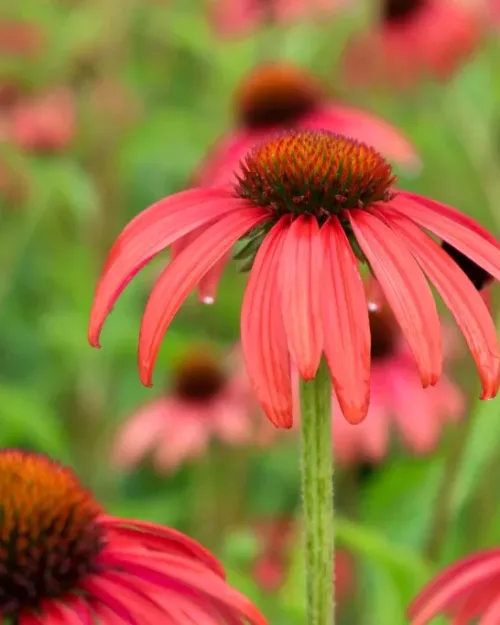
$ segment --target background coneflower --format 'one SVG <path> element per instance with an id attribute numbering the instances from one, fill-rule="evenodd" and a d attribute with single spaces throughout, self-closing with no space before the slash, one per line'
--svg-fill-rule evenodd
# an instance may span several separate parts
<path id="1" fill-rule="evenodd" d="M 236 127 L 218 141 L 209 153 L 193 178 L 193 186 L 216 186 L 235 181 L 240 161 L 250 149 L 270 133 L 289 128 L 305 128 L 329 130 L 365 141 L 390 158 L 410 168 L 418 167 L 419 161 L 414 148 L 404 134 L 378 116 L 355 107 L 351 107 L 329 98 L 325 87 L 314 75 L 298 65 L 288 62 L 266 62 L 257 66 L 244 77 L 235 92 L 235 107 Z"/>

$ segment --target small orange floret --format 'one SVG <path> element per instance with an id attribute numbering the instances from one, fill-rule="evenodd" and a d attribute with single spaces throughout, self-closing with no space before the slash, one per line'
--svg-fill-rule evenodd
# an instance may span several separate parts
<path id="1" fill-rule="evenodd" d="M 236 91 L 235 95 L 237 114 L 242 124 L 247 127 L 255 128 L 292 123 L 315 108 L 324 96 L 323 89 L 320 83 L 308 72 L 304 69 L 291 63 L 281 62 L 263 64 L 256 67 L 245 77 Z"/>
<path id="2" fill-rule="evenodd" d="M 269 206 L 280 214 L 290 213 L 295 214 L 314 214 L 319 217 L 338 213 L 342 210 L 352 208 L 363 208 L 377 201 L 386 201 L 392 197 L 391 187 L 396 180 L 391 167 L 376 150 L 356 140 L 325 131 L 302 130 L 280 133 L 259 145 L 248 154 L 241 165 L 241 174 L 237 191 L 239 196 L 247 199 L 260 206 Z"/>

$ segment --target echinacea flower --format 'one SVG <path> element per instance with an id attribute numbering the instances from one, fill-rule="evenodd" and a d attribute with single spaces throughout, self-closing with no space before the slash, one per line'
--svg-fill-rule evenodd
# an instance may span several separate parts
<path id="1" fill-rule="evenodd" d="M 270 433 L 260 420 L 255 419 L 257 408 L 248 379 L 236 351 L 224 362 L 220 361 L 204 347 L 200 345 L 189 350 L 174 368 L 171 388 L 168 394 L 142 407 L 124 425 L 118 434 L 113 453 L 114 461 L 120 467 L 133 466 L 147 454 L 152 453 L 154 464 L 158 470 L 171 471 L 187 460 L 195 459 L 206 453 L 212 441 L 217 440 L 226 445 L 237 446 L 259 444 L 269 438 Z"/>
<path id="2" fill-rule="evenodd" d="M 264 63 L 255 67 L 242 81 L 235 93 L 236 128 L 218 141 L 193 178 L 194 186 L 216 186 L 236 181 L 239 163 L 249 150 L 272 132 L 295 127 L 328 130 L 365 141 L 381 152 L 388 158 L 413 168 L 419 165 L 419 160 L 413 147 L 404 134 L 379 117 L 360 109 L 329 100 L 324 85 L 305 69 L 290 62 L 281 61 Z"/>
<path id="3" fill-rule="evenodd" d="M 371 279 L 367 286 L 367 293 L 371 339 L 371 359 L 372 363 L 370 405 L 367 417 L 363 422 L 354 426 L 346 422 L 339 410 L 335 395 L 332 399 L 333 437 L 335 451 L 334 455 L 341 463 L 350 464 L 357 462 L 378 462 L 386 455 L 392 430 L 397 429 L 406 447 L 416 454 L 427 454 L 437 446 L 443 425 L 448 421 L 455 421 L 463 416 L 465 405 L 464 398 L 458 387 L 443 374 L 436 386 L 423 390 L 415 363 L 392 312 L 381 295 L 377 284 Z M 443 340 L 443 350 L 445 359 L 452 346 Z"/>
<path id="4" fill-rule="evenodd" d="M 213 0 L 210 6 L 210 19 L 217 33 L 224 37 L 235 37 L 244 35 L 256 28 L 272 24 L 288 23 L 298 19 L 310 16 L 314 17 L 327 15 L 345 4 L 346 0 Z"/>
<path id="5" fill-rule="evenodd" d="M 497 625 L 500 621 L 500 548 L 494 548 L 479 552 L 458 561 L 445 569 L 432 580 L 428 584 L 413 601 L 408 610 L 408 614 L 412 625 L 425 625 L 432 622 L 439 615 L 447 616 L 453 625 Z"/>
<path id="6" fill-rule="evenodd" d="M 153 257 L 180 238 L 197 229 L 197 235 L 165 268 L 152 290 L 142 320 L 139 343 L 139 370 L 142 383 L 151 386 L 153 370 L 163 336 L 187 295 L 214 266 L 226 257 L 235 243 L 244 238 L 245 246 L 237 256 L 252 265 L 244 297 L 241 321 L 242 346 L 248 374 L 257 397 L 270 420 L 278 427 L 291 428 L 293 421 L 291 372 L 293 364 L 304 381 L 314 378 L 324 354 L 340 407 L 349 422 L 360 423 L 368 413 L 370 385 L 370 329 L 367 303 L 358 263 L 368 264 L 398 322 L 414 357 L 423 387 L 436 385 L 442 370 L 441 328 L 435 301 L 426 278 L 432 282 L 457 321 L 473 355 L 482 383 L 482 399 L 496 396 L 500 383 L 500 353 L 494 324 L 481 296 L 461 269 L 426 231 L 447 241 L 496 278 L 500 277 L 500 244 L 479 224 L 451 207 L 416 194 L 397 190 L 391 167 L 375 149 L 357 141 L 327 131 L 287 131 L 271 137 L 252 150 L 243 161 L 237 185 L 233 187 L 190 189 L 159 201 L 135 217 L 118 237 L 110 252 L 96 290 L 89 326 L 89 342 L 97 348 L 102 327 L 124 287 Z"/>
<path id="7" fill-rule="evenodd" d="M 25 100 L 16 104 L 9 113 L 7 134 L 9 139 L 24 150 L 44 153 L 60 151 L 68 146 L 74 137 L 76 126 L 76 109 L 73 94 L 67 88 L 59 88 L 32 99 Z"/>
<path id="8" fill-rule="evenodd" d="M 45 456 L 13 450 L 1 450 L 0 458 L 0 622 L 5 619 L 18 625 L 65 625 L 69 624 L 136 625 L 165 622 L 174 625 L 189 625 L 195 622 L 210 625 L 242 625 L 246 623 L 265 625 L 266 620 L 244 597 L 226 583 L 222 567 L 212 555 L 192 539 L 174 530 L 142 521 L 123 519 L 106 514 L 90 493 L 81 486 L 73 473 Z"/>
<path id="9" fill-rule="evenodd" d="M 352 84 L 386 83 L 394 87 L 409 87 L 429 76 L 439 80 L 448 79 L 477 48 L 484 28 L 484 12 L 480 8 L 481 2 L 465 2 L 461 0 L 379 0 L 380 10 L 370 31 L 354 36 L 345 49 L 345 78 Z"/>

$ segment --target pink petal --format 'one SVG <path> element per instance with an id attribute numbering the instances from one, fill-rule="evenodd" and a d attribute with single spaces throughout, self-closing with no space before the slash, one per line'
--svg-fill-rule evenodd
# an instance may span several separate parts
<path id="1" fill-rule="evenodd" d="M 231 257 L 231 254 L 226 254 L 223 258 L 216 263 L 205 275 L 200 281 L 198 285 L 198 295 L 199 299 L 202 303 L 209 304 L 213 303 L 215 300 L 218 286 L 225 268 Z"/>
<path id="2" fill-rule="evenodd" d="M 472 567 L 465 569 L 436 592 L 432 596 L 428 596 L 424 604 L 420 604 L 420 609 L 415 608 L 415 603 L 410 607 L 409 612 L 412 619 L 411 625 L 425 625 L 434 617 L 449 606 L 449 604 L 467 593 L 473 592 L 487 581 L 490 576 L 498 572 L 500 565 L 500 559 L 497 558 L 493 560 L 489 559 L 481 562 Z"/>
<path id="3" fill-rule="evenodd" d="M 500 622 L 500 598 L 499 596 L 488 609 L 486 613 L 483 618 L 479 621 L 479 625 L 498 625 Z"/>
<path id="4" fill-rule="evenodd" d="M 500 280 L 500 244 L 486 229 L 469 217 L 448 206 L 420 196 L 403 192 L 398 195 L 389 205 L 403 215 L 411 219 L 449 243 L 497 279 Z"/>
<path id="5" fill-rule="evenodd" d="M 468 344 L 477 366 L 483 387 L 482 399 L 492 398 L 497 394 L 500 384 L 500 351 L 495 327 L 483 298 L 453 260 L 427 235 L 409 219 L 389 209 L 385 208 L 377 211 L 385 216 L 391 227 L 403 240 L 430 279 L 434 283 L 444 302 L 454 316 Z"/>
<path id="6" fill-rule="evenodd" d="M 358 261 L 338 219 L 334 218 L 324 224 L 321 231 L 322 242 L 325 253 L 326 266 L 321 276 L 322 282 L 316 286 L 322 294 L 323 308 L 323 328 L 325 344 L 325 354 L 332 377 L 336 395 L 343 414 L 348 421 L 353 424 L 360 423 L 366 416 L 369 407 L 370 387 L 370 349 L 371 339 L 367 304 L 362 280 L 358 268 Z"/>
<path id="7" fill-rule="evenodd" d="M 323 330 L 321 320 L 321 283 L 324 258 L 317 218 L 303 215 L 295 219 L 288 229 L 282 251 L 281 275 L 282 313 L 290 353 L 293 361 L 303 379 L 310 380 L 314 378 L 319 365 L 323 349 Z"/>
<path id="8" fill-rule="evenodd" d="M 323 107 L 302 119 L 300 126 L 305 127 L 313 127 L 330 130 L 362 141 L 384 154 L 388 159 L 398 161 L 412 169 L 420 169 L 421 162 L 415 149 L 411 143 L 402 132 L 380 117 L 357 108 L 334 104 L 328 107 Z"/>
<path id="9" fill-rule="evenodd" d="M 139 341 L 139 370 L 142 383 L 147 386 L 152 386 L 152 374 L 162 339 L 169 325 L 188 294 L 213 265 L 227 253 L 238 239 L 251 229 L 269 219 L 267 210 L 259 208 L 251 208 L 245 203 L 245 208 L 222 217 L 218 222 L 207 228 L 204 234 L 197 238 L 194 244 L 185 249 L 179 257 L 169 264 L 160 276 L 153 288 L 142 319 Z"/>
<path id="10" fill-rule="evenodd" d="M 83 578 L 80 583 L 80 587 L 87 593 L 95 599 L 104 604 L 125 622 L 130 625 L 141 625 L 141 621 L 136 619 L 136 617 L 130 609 L 116 594 L 116 592 L 110 591 L 108 582 L 100 575 L 90 575 Z M 129 596 L 127 596 L 127 604 L 134 604 Z"/>
<path id="11" fill-rule="evenodd" d="M 221 578 L 225 579 L 225 573 L 223 567 L 213 555 L 196 541 L 184 534 L 172 528 L 158 525 L 147 521 L 118 519 L 108 515 L 99 516 L 99 524 L 123 538 L 132 539 L 145 547 L 181 555 L 185 558 L 191 558 L 201 563 Z"/>
<path id="12" fill-rule="evenodd" d="M 89 322 L 88 339 L 92 346 L 99 347 L 99 338 L 104 322 L 120 294 L 133 277 L 158 253 L 167 247 L 176 240 L 196 228 L 232 211 L 247 207 L 248 203 L 242 200 L 237 200 L 224 192 L 204 189 L 188 191 L 166 198 L 148 208 L 129 223 L 115 242 L 109 254 L 95 293 Z"/>
<path id="13" fill-rule="evenodd" d="M 435 302 L 424 275 L 412 255 L 390 228 L 377 218 L 367 212 L 356 209 L 349 212 L 349 219 L 358 243 L 365 254 L 408 343 L 419 370 L 423 387 L 436 384 L 442 369 L 442 353 L 440 324 Z"/>
<path id="14" fill-rule="evenodd" d="M 169 401 L 165 399 L 160 399 L 149 403 L 141 408 L 128 420 L 122 425 L 117 434 L 112 453 L 112 461 L 117 467 L 124 468 L 133 466 L 139 462 L 150 450 L 156 446 L 162 434 L 168 431 L 168 425 L 170 421 L 169 408 Z"/>
<path id="15" fill-rule="evenodd" d="M 290 361 L 282 315 L 279 276 L 282 260 L 282 252 L 289 225 L 288 218 L 282 218 L 271 230 L 263 241 L 254 261 L 244 296 L 241 317 L 241 342 L 249 378 L 257 397 L 270 421 L 278 428 L 290 428 L 293 423 Z"/>

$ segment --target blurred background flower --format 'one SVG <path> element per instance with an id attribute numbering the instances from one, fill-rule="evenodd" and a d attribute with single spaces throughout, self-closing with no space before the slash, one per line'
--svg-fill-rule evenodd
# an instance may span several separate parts
<path id="1" fill-rule="evenodd" d="M 380 17 L 390 6 L 381 0 L 276 2 L 270 7 L 218 0 L 147 1 L 143 0 L 26 0 L 6 4 L 0 20 L 0 447 L 46 452 L 73 468 L 111 515 L 171 526 L 201 541 L 223 562 L 230 583 L 259 607 L 273 625 L 302 625 L 304 618 L 296 431 L 277 434 L 246 393 L 238 355 L 240 308 L 247 275 L 238 273 L 236 263 L 227 263 L 223 280 L 215 271 L 198 293 L 205 306 L 190 297 L 173 323 L 159 355 L 157 388 L 144 390 L 137 379 L 136 358 L 138 323 L 152 282 L 170 259 L 163 253 L 126 290 L 102 334 L 106 350 L 91 350 L 85 333 L 95 283 L 111 243 L 126 223 L 148 204 L 200 182 L 211 185 L 215 170 L 231 172 L 241 151 L 271 128 L 308 123 L 350 133 L 361 131 L 394 161 L 401 187 L 451 204 L 500 235 L 500 154 L 498 136 L 500 97 L 500 51 L 494 21 L 481 21 L 495 6 L 494 0 L 423 0 L 405 27 L 389 26 Z M 500 511 L 495 474 L 500 464 L 498 399 L 479 404 L 479 383 L 471 360 L 452 326 L 445 377 L 433 390 L 415 390 L 403 340 L 385 316 L 373 365 L 373 406 L 365 425 L 351 426 L 332 415 L 336 448 L 337 574 L 341 625 L 406 625 L 406 607 L 435 572 L 471 553 L 498 545 Z M 199 398 L 187 398 L 180 371 L 194 372 L 196 363 L 217 372 Z M 484 286 L 494 318 L 498 313 L 498 288 L 489 278 Z M 479 289 L 483 278 L 451 254 Z M 439 302 L 446 347 L 449 316 Z M 161 448 L 165 465 L 155 465 Z M 390 383 L 397 374 L 399 395 Z"/>

